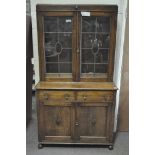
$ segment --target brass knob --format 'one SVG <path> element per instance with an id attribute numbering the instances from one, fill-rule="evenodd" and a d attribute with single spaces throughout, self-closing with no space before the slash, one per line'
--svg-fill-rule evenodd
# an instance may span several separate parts
<path id="1" fill-rule="evenodd" d="M 87 96 L 85 95 L 83 95 L 83 99 L 86 100 L 87 98 Z"/>
<path id="2" fill-rule="evenodd" d="M 57 118 L 56 120 L 56 124 L 59 125 L 60 125 L 61 121 L 61 118 Z"/>
<path id="3" fill-rule="evenodd" d="M 79 123 L 77 122 L 75 122 L 75 126 L 79 126 Z"/>

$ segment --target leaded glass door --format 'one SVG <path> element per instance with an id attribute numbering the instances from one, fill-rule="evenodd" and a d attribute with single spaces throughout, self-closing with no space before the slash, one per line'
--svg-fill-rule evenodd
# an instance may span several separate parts
<path id="1" fill-rule="evenodd" d="M 108 12 L 96 11 L 85 12 L 84 8 L 80 8 L 83 10 L 65 11 L 55 11 L 39 12 L 38 16 L 38 40 L 39 52 L 40 76 L 42 81 L 70 81 L 74 82 L 83 81 L 87 82 L 112 81 L 114 66 L 115 39 L 116 25 L 116 14 Z"/>
<path id="2" fill-rule="evenodd" d="M 87 78 L 87 80 L 93 81 L 93 79 L 103 79 L 101 80 L 113 78 L 112 77 L 112 73 L 111 69 L 113 65 L 113 54 L 112 39 L 114 34 L 113 33 L 114 23 L 113 19 L 114 17 L 109 14 L 95 12 L 90 12 L 90 16 L 84 16 L 81 12 L 80 19 L 81 23 L 80 28 L 80 59 L 80 75 L 81 81 Z"/>
<path id="3" fill-rule="evenodd" d="M 45 55 L 46 69 L 46 73 L 57 73 L 60 77 L 62 73 L 72 73 L 72 17 L 46 17 L 48 16 L 44 17 L 44 27 L 45 45 Z"/>
<path id="4" fill-rule="evenodd" d="M 42 33 L 41 34 L 43 39 L 41 40 L 42 44 L 41 49 L 42 66 L 41 64 L 42 70 L 42 79 L 46 80 L 47 79 L 55 81 L 57 79 L 59 82 L 63 79 L 68 79 L 72 80 L 73 69 L 73 65 L 72 63 L 74 55 L 74 51 L 73 50 L 74 46 L 73 41 L 74 43 L 74 32 L 75 27 L 73 26 L 74 24 L 74 13 L 72 12 L 47 12 L 42 14 L 41 15 L 41 12 L 39 17 L 42 22 L 42 26 L 40 23 L 40 29 L 42 29 Z"/>

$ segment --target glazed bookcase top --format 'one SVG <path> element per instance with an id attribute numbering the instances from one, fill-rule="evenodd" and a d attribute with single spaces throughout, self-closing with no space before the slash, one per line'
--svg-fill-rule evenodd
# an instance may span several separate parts
<path id="1" fill-rule="evenodd" d="M 112 82 L 113 80 L 114 63 L 115 49 L 116 33 L 117 17 L 117 13 L 118 7 L 115 5 L 50 5 L 37 5 L 38 38 L 39 64 L 40 73 L 40 77 L 41 81 L 47 81 L 54 82 L 58 81 L 71 82 Z"/>
<path id="2" fill-rule="evenodd" d="M 97 11 L 112 12 L 116 12 L 117 14 L 118 10 L 118 6 L 116 5 L 55 5 L 43 4 L 39 4 L 36 6 L 36 10 L 39 11 L 60 11 L 58 10 L 65 11 L 82 11 L 80 10 L 85 11 Z"/>

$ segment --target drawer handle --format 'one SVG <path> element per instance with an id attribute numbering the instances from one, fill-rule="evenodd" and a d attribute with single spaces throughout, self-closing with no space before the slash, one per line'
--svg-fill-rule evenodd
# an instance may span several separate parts
<path id="1" fill-rule="evenodd" d="M 69 94 L 65 94 L 64 96 L 65 100 L 69 100 L 70 95 Z"/>
<path id="2" fill-rule="evenodd" d="M 61 118 L 57 118 L 56 120 L 56 124 L 59 125 L 60 125 L 61 121 Z"/>
<path id="3" fill-rule="evenodd" d="M 87 96 L 85 95 L 83 95 L 84 102 L 86 99 L 87 101 Z"/>
<path id="4" fill-rule="evenodd" d="M 77 122 L 75 122 L 75 126 L 79 126 L 79 123 Z"/>

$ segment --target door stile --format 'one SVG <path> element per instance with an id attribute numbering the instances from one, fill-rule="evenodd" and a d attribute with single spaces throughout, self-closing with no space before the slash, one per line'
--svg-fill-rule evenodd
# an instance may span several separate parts
<path id="1" fill-rule="evenodd" d="M 77 46 L 77 36 L 76 38 L 77 34 L 77 29 L 76 31 L 77 23 L 77 13 L 75 12 L 73 12 L 73 26 L 72 31 L 73 29 L 72 40 L 72 50 L 73 48 L 72 55 L 72 73 L 73 81 L 76 81 L 76 72 L 77 68 L 76 70 L 77 65 L 77 61 L 75 60 L 77 60 L 76 56 Z"/>

